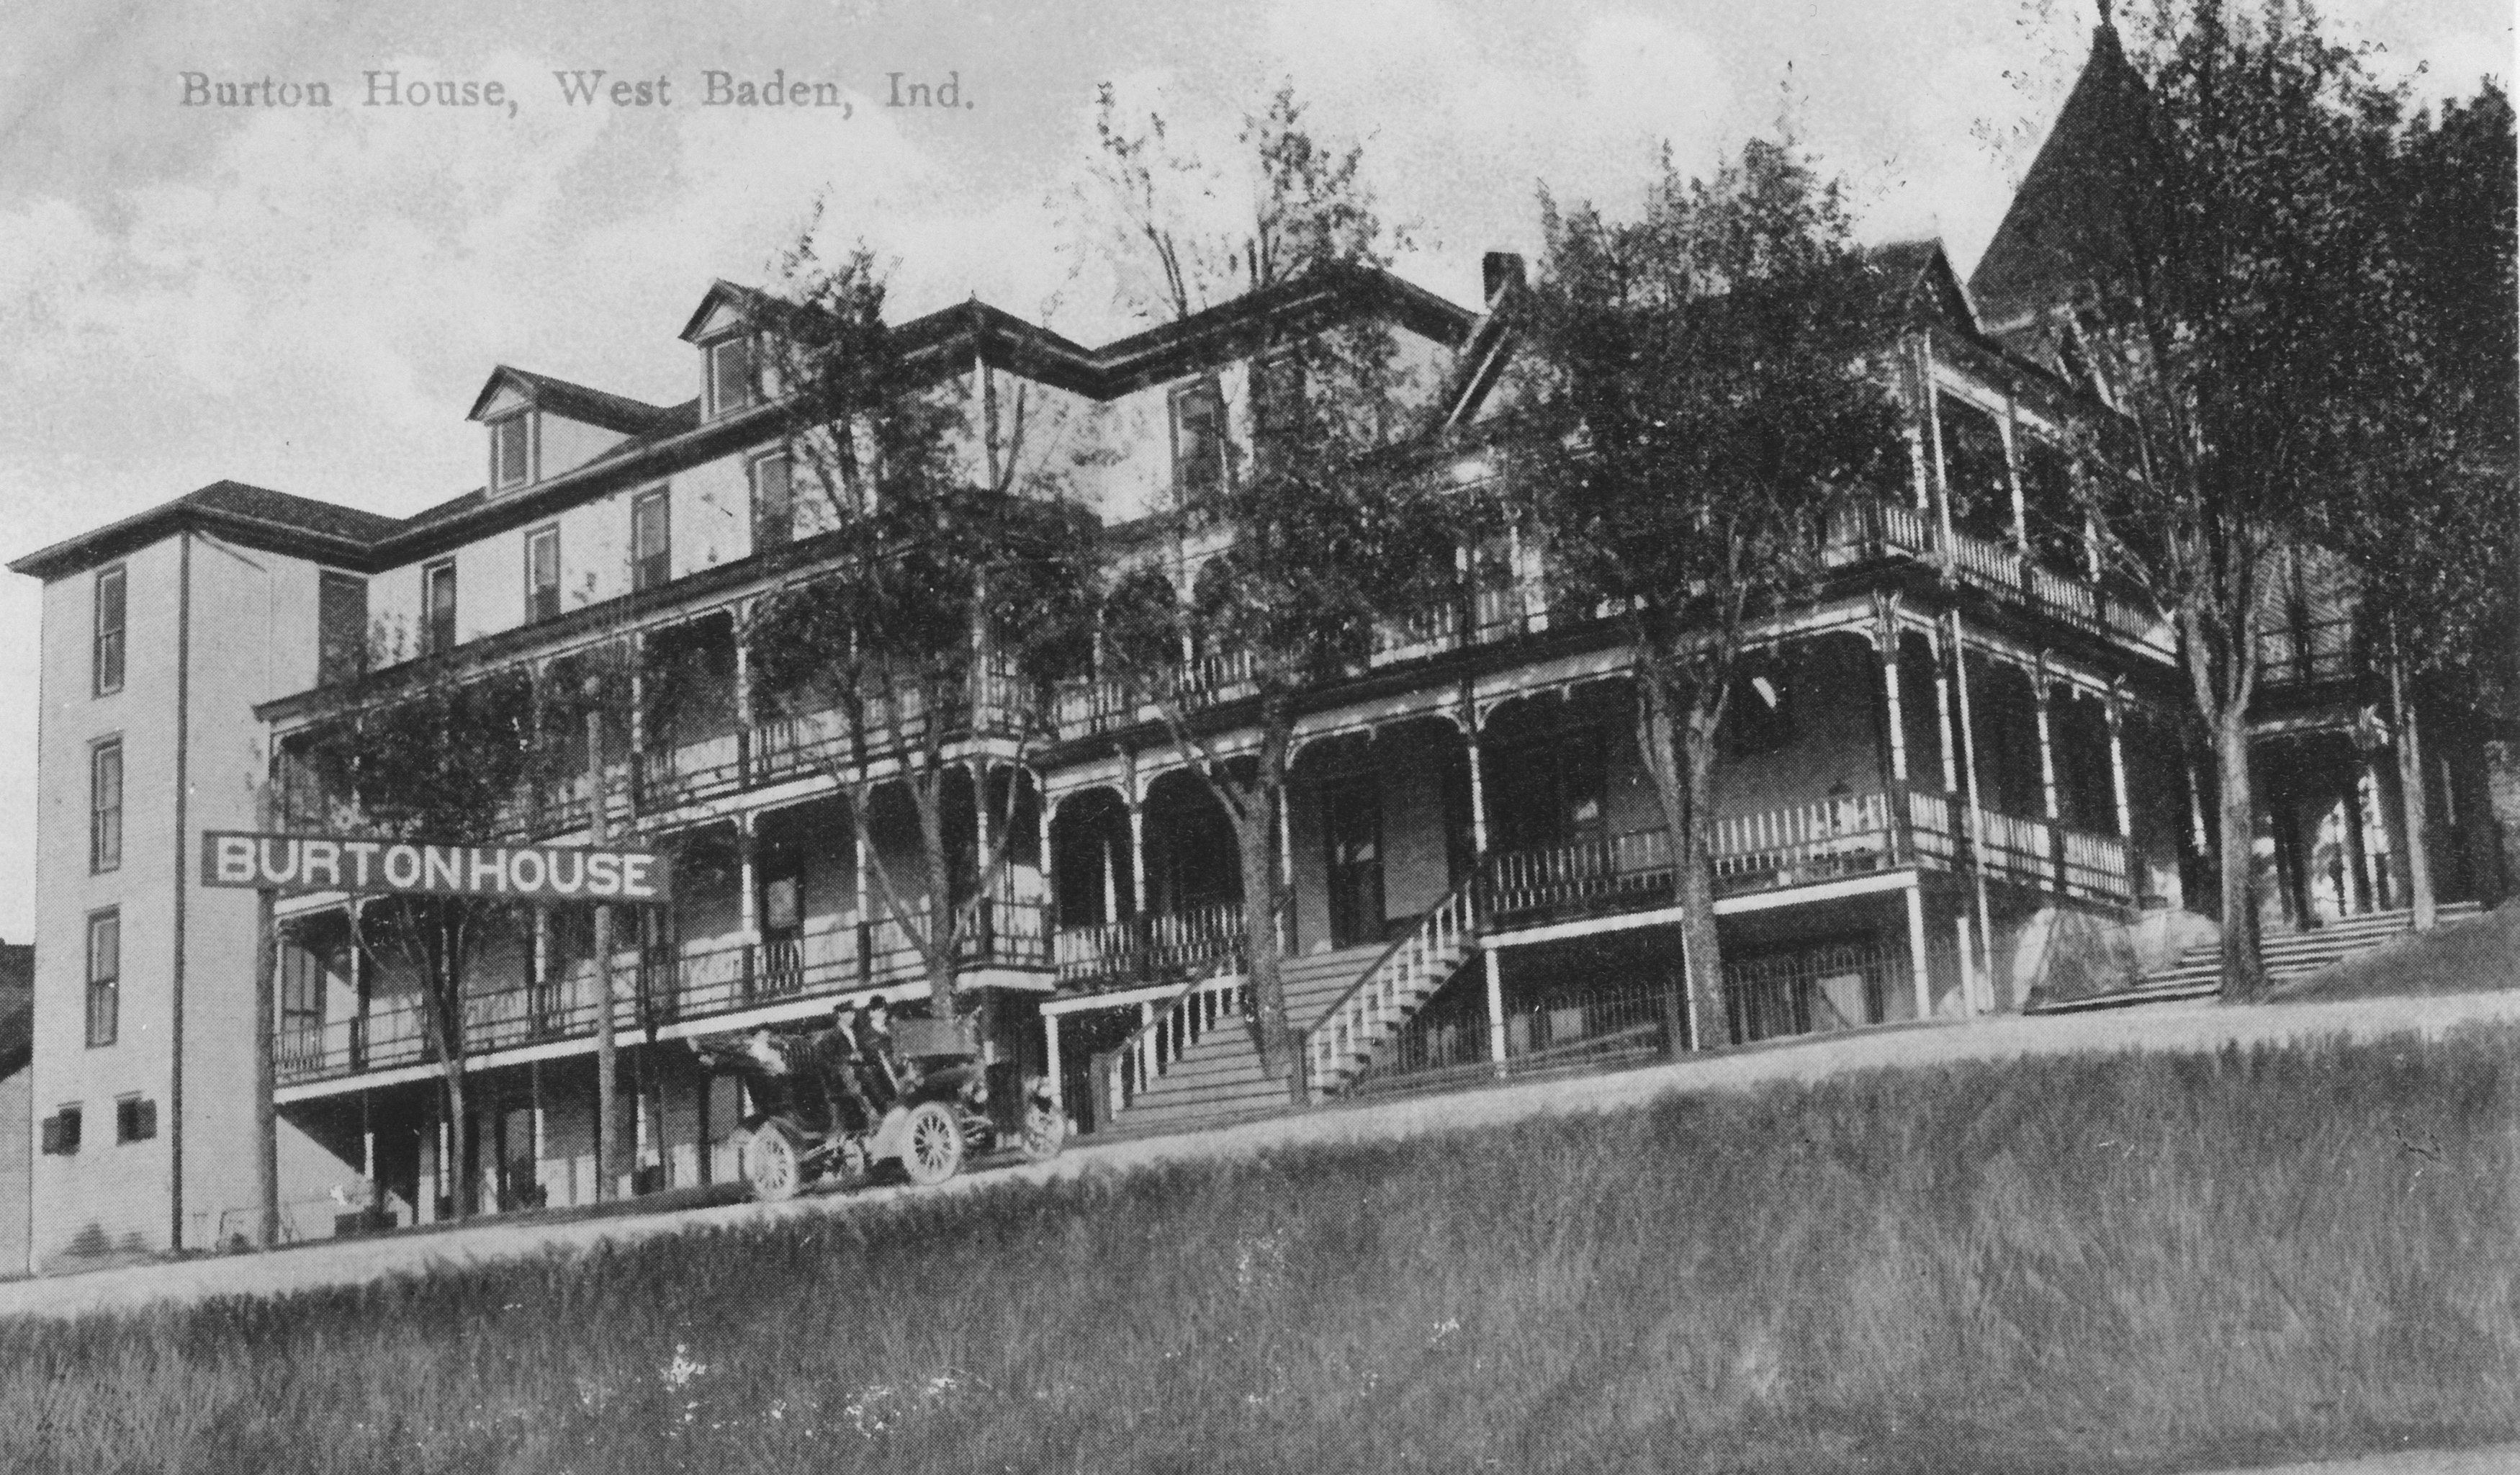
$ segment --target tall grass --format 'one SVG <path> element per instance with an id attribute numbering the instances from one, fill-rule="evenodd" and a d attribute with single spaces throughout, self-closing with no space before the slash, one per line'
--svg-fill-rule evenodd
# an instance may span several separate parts
<path id="1" fill-rule="evenodd" d="M 0 1323 L 0 1449 L 23 1470 L 712 1471 L 1521 1470 L 1930 1471 L 2142 1470 L 2418 1443 L 2480 1443 L 2520 1433 L 2520 1312 L 2513 1252 L 2520 1143 L 2505 1030 L 2434 1042 L 2330 1043 L 2213 1055 L 2053 1058 L 1875 1075 L 1379 1145 L 1314 1148 L 922 1199 L 352 1288 L 67 1323 Z"/>

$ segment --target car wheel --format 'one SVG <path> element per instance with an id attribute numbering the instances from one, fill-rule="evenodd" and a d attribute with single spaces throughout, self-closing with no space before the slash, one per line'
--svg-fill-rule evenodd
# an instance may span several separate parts
<path id="1" fill-rule="evenodd" d="M 745 1155 L 745 1177 L 757 1201 L 776 1202 L 794 1197 L 803 1185 L 804 1175 L 797 1145 L 787 1129 L 775 1123 L 766 1123 L 752 1134 Z"/>
<path id="2" fill-rule="evenodd" d="M 915 1108 L 904 1125 L 901 1157 L 903 1171 L 913 1183 L 922 1185 L 935 1184 L 951 1177 L 960 1170 L 965 1150 L 964 1134 L 951 1110 L 941 1102 L 926 1102 Z"/>

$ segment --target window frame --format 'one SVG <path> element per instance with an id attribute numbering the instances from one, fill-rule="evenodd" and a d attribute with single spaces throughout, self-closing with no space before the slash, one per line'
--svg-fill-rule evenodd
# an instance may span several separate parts
<path id="1" fill-rule="evenodd" d="M 754 346 L 750 333 L 738 331 L 713 339 L 702 345 L 705 389 L 708 399 L 708 418 L 717 419 L 760 402 Z M 731 397 L 727 394 L 721 354 L 741 352 L 742 359 L 737 395 Z"/>
<path id="2" fill-rule="evenodd" d="M 40 1120 L 41 1153 L 48 1156 L 75 1156 L 83 1143 L 83 1108 L 80 1102 L 61 1103 L 54 1114 Z"/>
<path id="3" fill-rule="evenodd" d="M 524 610 L 526 622 L 535 623 L 558 618 L 562 611 L 561 527 L 554 522 L 528 530 L 524 535 Z M 538 546 L 548 546 L 550 578 L 547 585 L 538 579 L 537 551 Z"/>
<path id="4" fill-rule="evenodd" d="M 127 675 L 128 638 L 128 564 L 116 563 L 98 571 L 92 583 L 92 697 L 106 697 L 123 690 Z M 112 623 L 107 622 L 107 589 L 112 589 Z"/>
<path id="5" fill-rule="evenodd" d="M 488 422 L 490 437 L 489 486 L 493 495 L 534 484 L 539 468 L 539 416 L 529 407 Z M 502 453 L 502 440 L 512 433 L 518 438 L 517 450 L 521 464 L 514 477 L 507 476 Z"/>
<path id="6" fill-rule="evenodd" d="M 629 544 L 632 591 L 639 593 L 672 581 L 672 523 L 669 485 L 661 485 L 633 494 L 630 505 L 631 521 Z M 642 539 L 643 515 L 654 508 L 659 531 L 659 544 L 653 552 L 643 552 Z"/>
<path id="7" fill-rule="evenodd" d="M 1177 503 L 1186 508 L 1228 488 L 1227 413 L 1221 383 L 1217 375 L 1207 374 L 1172 388 L 1167 399 L 1172 457 L 1172 483 Z M 1214 452 L 1193 462 L 1185 452 L 1185 406 L 1194 401 L 1204 401 L 1214 416 L 1205 433 Z M 1209 480 L 1199 484 L 1190 471 L 1193 464 L 1207 466 Z"/>
<path id="8" fill-rule="evenodd" d="M 115 1145 L 124 1145 L 151 1140 L 158 1135 L 157 1103 L 143 1094 L 135 1092 L 115 1097 Z"/>
<path id="9" fill-rule="evenodd" d="M 795 537 L 794 457 L 788 449 L 782 448 L 755 455 L 747 464 L 747 480 L 751 494 L 753 549 L 757 552 L 788 545 Z M 775 536 L 765 536 L 765 530 L 775 526 L 764 516 L 763 472 L 774 464 L 784 468 L 783 487 Z"/>
<path id="10" fill-rule="evenodd" d="M 84 1006 L 85 1043 L 88 1048 L 107 1048 L 118 1042 L 120 957 L 122 950 L 118 905 L 91 911 L 86 918 L 85 948 Z M 110 967 L 100 973 L 100 954 L 111 950 Z M 99 948 L 100 933 L 110 936 L 111 949 Z"/>
<path id="11" fill-rule="evenodd" d="M 89 860 L 91 876 L 107 874 L 119 870 L 122 856 L 123 822 L 127 788 L 127 760 L 122 734 L 116 733 L 93 741 L 90 745 L 89 778 Z M 110 804 L 105 776 L 110 769 L 112 776 Z"/>
<path id="12" fill-rule="evenodd" d="M 448 558 L 424 565 L 421 574 L 422 655 L 438 655 L 453 649 L 459 642 L 457 627 L 460 594 L 456 559 Z M 447 593 L 442 630 L 435 591 L 440 576 L 444 578 Z"/>

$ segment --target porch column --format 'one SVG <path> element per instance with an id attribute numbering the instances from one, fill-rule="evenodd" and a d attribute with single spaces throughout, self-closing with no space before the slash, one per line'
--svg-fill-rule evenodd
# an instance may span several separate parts
<path id="1" fill-rule="evenodd" d="M 738 769 L 740 781 L 748 784 L 751 780 L 752 758 L 754 749 L 754 715 L 749 669 L 749 642 L 744 633 L 746 611 L 740 609 L 731 622 L 733 629 L 735 701 L 738 748 Z"/>
<path id="2" fill-rule="evenodd" d="M 2043 787 L 2043 814 L 2051 822 L 2061 819 L 2058 788 L 2052 744 L 2051 696 L 2044 656 L 2034 674 L 2034 710 Z"/>
<path id="3" fill-rule="evenodd" d="M 535 1187 L 541 1187 L 547 1145 L 546 1115 L 541 1060 L 529 1061 L 528 1074 L 530 1116 L 530 1154 Z"/>
<path id="4" fill-rule="evenodd" d="M 378 1179 L 376 1153 L 376 1136 L 373 1116 L 373 1090 L 362 1089 L 360 1095 L 362 1135 L 361 1154 L 361 1176 L 363 1188 L 363 1207 L 372 1214 L 382 1206 L 382 1188 Z"/>
<path id="5" fill-rule="evenodd" d="M 873 964 L 874 921 L 870 908 L 870 879 L 871 853 L 869 806 L 861 803 L 859 795 L 852 793 L 849 806 L 853 851 L 853 901 L 859 981 L 863 983 L 869 978 Z"/>
<path id="6" fill-rule="evenodd" d="M 1506 1073 L 1508 1032 L 1502 992 L 1501 968 L 1501 954 L 1497 948 L 1485 946 L 1482 950 L 1486 1007 L 1489 1019 L 1490 1059 L 1500 1077 Z"/>
<path id="7" fill-rule="evenodd" d="M 1052 883 L 1051 806 L 1042 778 L 1037 774 L 1033 776 L 1033 787 L 1036 798 L 1036 868 L 1037 894 L 1045 908 L 1045 940 L 1049 938 L 1049 928 L 1056 921 L 1049 914 L 1058 895 Z"/>
<path id="8" fill-rule="evenodd" d="M 757 848 L 756 812 L 746 809 L 737 813 L 737 837 L 740 886 L 739 928 L 743 944 L 748 946 L 759 944 L 761 934 L 758 907 Z"/>
<path id="9" fill-rule="evenodd" d="M 2019 437 L 2017 431 L 2017 402 L 2006 396 L 2006 416 L 2000 423 L 2006 462 L 2011 513 L 2011 530 L 2016 550 L 2026 559 L 2030 554 L 2024 488 L 2020 472 Z"/>
<path id="10" fill-rule="evenodd" d="M 1951 638 L 1951 666 L 1955 674 L 1956 697 L 1972 857 L 1971 876 L 1979 945 L 1978 960 L 1982 965 L 1991 959 L 1991 923 L 1986 882 L 1986 838 L 1961 621 L 1957 609 L 1948 616 Z M 1971 1014 L 1977 1011 L 1983 991 L 1985 1006 L 1992 1009 L 1992 978 L 1979 966 L 1968 969 L 1968 989 L 1965 994 Z M 1964 934 L 1968 925 L 1965 917 L 1960 922 Z"/>
<path id="11" fill-rule="evenodd" d="M 1906 926 L 1912 974 L 1912 988 L 1917 1020 L 1929 1020 L 1933 1014 L 1927 937 L 1920 878 L 1911 877 L 1912 884 L 1904 890 Z"/>
<path id="12" fill-rule="evenodd" d="M 1888 775 L 1893 784 L 1905 785 L 1910 779 L 1910 761 L 1905 738 L 1896 619 L 1885 613 L 1879 627 L 1879 640 L 1886 705 Z M 1905 820 L 1903 814 L 1894 816 L 1894 820 Z"/>
<path id="13" fill-rule="evenodd" d="M 1059 1034 L 1059 1023 L 1061 1016 L 1045 1012 L 1042 1017 L 1046 1039 L 1046 1063 L 1048 1090 L 1055 1106 L 1063 1113 L 1063 1074 L 1061 1064 Z"/>
<path id="14" fill-rule="evenodd" d="M 1133 773 L 1130 779 L 1126 795 L 1128 817 L 1133 904 L 1133 915 L 1146 916 L 1150 910 L 1147 883 L 1145 820 L 1145 804 L 1139 785 Z"/>

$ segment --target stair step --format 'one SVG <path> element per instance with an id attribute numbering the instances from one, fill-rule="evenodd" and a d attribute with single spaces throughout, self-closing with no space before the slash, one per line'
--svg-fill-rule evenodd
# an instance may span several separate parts
<path id="1" fill-rule="evenodd" d="M 2398 910 L 2357 915 L 2314 929 L 2287 932 L 2261 939 L 2261 962 L 2271 982 L 2289 982 L 2385 945 L 2411 930 L 2411 911 Z M 2147 972 L 2134 988 L 2046 1006 L 2039 1012 L 2061 1013 L 2207 996 L 2221 990 L 2220 943 L 2205 943 L 2183 949 L 2173 964 Z M 2451 923 L 2480 914 L 2483 907 L 2472 901 L 2445 903 L 2436 909 L 2440 922 Z"/>

